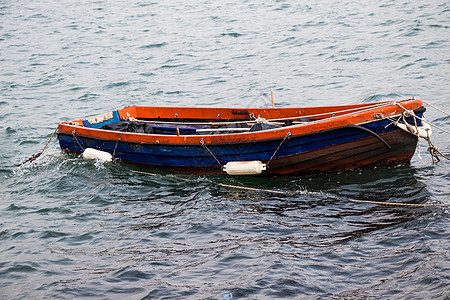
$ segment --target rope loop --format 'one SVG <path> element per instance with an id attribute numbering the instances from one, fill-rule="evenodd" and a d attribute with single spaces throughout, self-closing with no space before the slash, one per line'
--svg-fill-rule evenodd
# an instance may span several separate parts
<path id="1" fill-rule="evenodd" d="M 416 117 L 416 116 L 413 110 L 405 110 L 403 113 L 404 116 L 407 117 Z"/>

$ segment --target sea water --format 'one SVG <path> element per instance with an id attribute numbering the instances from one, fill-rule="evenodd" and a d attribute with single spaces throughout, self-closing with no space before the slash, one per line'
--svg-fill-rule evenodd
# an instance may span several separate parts
<path id="1" fill-rule="evenodd" d="M 155 176 L 131 172 L 135 167 L 118 161 L 103 163 L 61 153 L 55 138 L 35 162 L 15 167 L 28 157 L 41 151 L 59 122 L 93 116 L 130 105 L 234 107 L 271 107 L 270 91 L 274 91 L 275 107 L 316 106 L 363 103 L 419 97 L 449 112 L 450 79 L 450 5 L 448 1 L 280 1 L 143 0 L 119 1 L 19 0 L 0 3 L 0 299 L 311 299 L 448 299 L 450 295 L 450 235 L 448 206 L 388 206 L 351 200 L 450 205 L 450 161 L 433 162 L 423 141 L 418 155 L 408 164 L 321 175 L 264 179 L 256 177 L 232 177 L 224 175 L 177 175 L 186 181 L 162 172 Z M 450 118 L 429 106 L 425 115 L 432 123 L 449 131 Z M 444 154 L 450 155 L 450 135 L 434 128 L 433 141 Z M 225 184 L 290 193 L 284 194 L 226 188 Z"/>

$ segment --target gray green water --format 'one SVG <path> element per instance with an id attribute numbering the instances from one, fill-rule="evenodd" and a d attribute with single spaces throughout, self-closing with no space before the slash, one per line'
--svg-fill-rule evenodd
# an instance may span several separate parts
<path id="1" fill-rule="evenodd" d="M 262 179 L 219 176 L 180 175 L 193 181 L 181 181 L 169 176 L 149 176 L 130 172 L 134 167 L 117 161 L 104 164 L 63 155 L 53 139 L 45 153 L 73 159 L 66 161 L 44 155 L 34 163 L 18 168 L 14 166 L 42 148 L 59 122 L 90 116 L 130 105 L 257 107 L 269 106 L 268 95 L 274 89 L 277 106 L 305 106 L 365 103 L 416 96 L 449 111 L 450 79 L 450 5 L 448 1 L 253 1 L 68 1 L 10 1 L 0 0 L 0 299 L 66 299 L 83 298 L 106 299 L 355 299 L 448 299 L 450 295 L 450 235 L 448 207 L 396 207 L 350 202 L 354 199 L 410 203 L 450 203 L 450 162 L 433 164 L 422 142 L 422 160 L 415 154 L 411 164 L 316 176 Z M 295 192 L 289 196 L 222 188 L 217 183 Z M 450 118 L 429 107 L 427 119 L 449 131 Z M 450 135 L 435 130 L 433 139 L 443 153 L 450 154 Z"/>

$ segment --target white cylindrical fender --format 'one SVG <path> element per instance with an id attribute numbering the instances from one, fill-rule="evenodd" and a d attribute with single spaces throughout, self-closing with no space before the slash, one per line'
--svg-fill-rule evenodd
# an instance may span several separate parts
<path id="1" fill-rule="evenodd" d="M 232 175 L 256 175 L 260 174 L 265 170 L 266 170 L 267 165 L 263 163 L 260 161 L 234 161 L 232 162 L 228 162 L 223 168 L 223 169 L 227 174 Z"/>
<path id="2" fill-rule="evenodd" d="M 416 127 L 409 124 L 402 123 L 398 123 L 397 126 L 401 129 L 407 132 L 420 137 L 427 139 L 431 136 L 432 132 L 432 130 L 429 124 L 425 122 L 422 122 L 422 126 Z"/>
<path id="3" fill-rule="evenodd" d="M 400 123 L 396 124 L 399 128 L 405 131 L 414 135 L 417 135 L 414 128 L 404 123 Z"/>
<path id="4" fill-rule="evenodd" d="M 91 148 L 86 148 L 83 153 L 83 158 L 88 159 L 97 159 L 101 161 L 111 162 L 113 158 L 111 154 L 107 152 L 106 152 Z"/>

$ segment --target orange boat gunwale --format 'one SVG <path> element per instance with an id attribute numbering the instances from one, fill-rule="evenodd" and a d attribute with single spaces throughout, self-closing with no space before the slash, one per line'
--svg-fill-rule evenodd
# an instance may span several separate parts
<path id="1" fill-rule="evenodd" d="M 119 140 L 125 142 L 158 144 L 187 145 L 200 144 L 202 140 L 207 144 L 218 144 L 268 140 L 284 138 L 289 133 L 293 136 L 297 136 L 352 125 L 357 125 L 379 120 L 377 114 L 393 117 L 401 114 L 405 111 L 400 105 L 409 110 L 414 110 L 423 106 L 422 100 L 409 99 L 400 101 L 389 101 L 374 103 L 352 105 L 300 108 L 296 107 L 290 108 L 214 108 L 192 107 L 166 107 L 132 106 L 117 110 L 121 120 L 131 117 L 148 119 L 199 120 L 217 120 L 218 114 L 220 115 L 220 120 L 226 120 L 255 121 L 249 118 L 249 115 L 259 116 L 268 120 L 277 119 L 299 118 L 312 115 L 322 115 L 322 118 L 312 118 L 310 122 L 261 131 L 226 134 L 208 135 L 171 135 L 121 132 L 87 127 L 82 126 L 82 120 L 73 121 L 69 123 L 63 122 L 58 125 L 58 132 L 108 140 Z M 355 110 L 354 112 L 345 113 L 349 110 Z"/>

